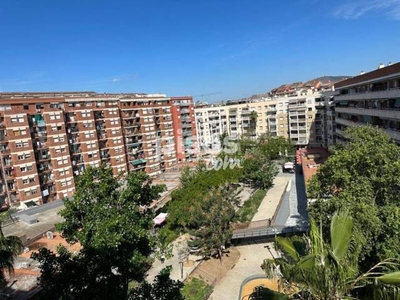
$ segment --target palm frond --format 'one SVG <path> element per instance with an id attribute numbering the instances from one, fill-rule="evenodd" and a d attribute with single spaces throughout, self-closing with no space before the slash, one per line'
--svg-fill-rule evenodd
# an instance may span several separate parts
<path id="1" fill-rule="evenodd" d="M 330 233 L 331 235 L 331 245 L 332 253 L 336 259 L 340 260 L 346 255 L 350 245 L 352 237 L 353 227 L 353 220 L 351 216 L 346 212 L 336 212 L 333 216 L 331 223 Z"/>

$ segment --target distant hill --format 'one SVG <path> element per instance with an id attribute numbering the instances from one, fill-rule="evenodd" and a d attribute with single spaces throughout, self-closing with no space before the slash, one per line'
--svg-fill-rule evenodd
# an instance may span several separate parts
<path id="1" fill-rule="evenodd" d="M 312 80 L 317 80 L 323 82 L 328 82 L 330 81 L 335 83 L 343 80 L 346 79 L 353 77 L 354 76 L 323 76 L 319 77 Z"/>

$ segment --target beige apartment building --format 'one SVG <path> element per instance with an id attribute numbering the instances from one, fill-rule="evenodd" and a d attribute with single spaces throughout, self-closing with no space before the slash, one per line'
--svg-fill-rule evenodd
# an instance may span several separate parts
<path id="1" fill-rule="evenodd" d="M 259 99 L 241 103 L 237 103 L 226 105 L 209 105 L 195 108 L 195 112 L 197 131 L 197 136 L 201 151 L 206 152 L 210 150 L 220 150 L 220 135 L 225 132 L 231 137 L 235 138 L 247 134 L 253 134 L 258 136 L 262 134 L 266 134 L 288 138 L 297 146 L 314 145 L 322 146 L 327 143 L 325 131 L 326 125 L 326 112 L 324 95 L 320 93 L 304 96 L 276 97 Z M 253 119 L 255 113 L 257 118 Z"/>

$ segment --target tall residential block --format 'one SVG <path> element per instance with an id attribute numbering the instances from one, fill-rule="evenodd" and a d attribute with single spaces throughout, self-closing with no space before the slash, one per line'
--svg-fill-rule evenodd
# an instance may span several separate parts
<path id="1" fill-rule="evenodd" d="M 193 159 L 197 152 L 193 143 L 186 141 L 188 137 L 196 136 L 196 129 L 194 121 L 193 102 L 192 97 L 177 97 L 173 99 L 162 94 L 99 94 L 92 92 L 71 92 L 67 93 L 0 93 L 0 165 L 1 169 L 0 202 L 1 207 L 13 206 L 23 208 L 48 202 L 66 197 L 71 197 L 75 190 L 75 178 L 90 166 L 96 167 L 103 163 L 112 168 L 114 175 L 127 172 L 144 171 L 152 176 L 175 169 L 179 161 L 187 161 Z"/>
<path id="2" fill-rule="evenodd" d="M 335 85 L 336 94 L 334 102 L 335 104 L 336 138 L 338 142 L 342 142 L 346 140 L 346 135 L 344 131 L 347 127 L 362 126 L 368 124 L 382 128 L 388 135 L 398 143 L 400 143 L 400 63 L 385 66 L 381 65 L 375 70 L 340 82 Z"/>

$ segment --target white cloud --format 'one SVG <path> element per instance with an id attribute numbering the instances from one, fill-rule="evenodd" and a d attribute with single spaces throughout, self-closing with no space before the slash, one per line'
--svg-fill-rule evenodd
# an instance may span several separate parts
<path id="1" fill-rule="evenodd" d="M 396 20 L 400 20 L 400 0 L 365 0 L 363 1 L 355 1 L 344 4 L 340 6 L 335 9 L 333 14 L 336 18 L 347 19 L 347 20 L 356 19 L 373 12 L 376 13 L 381 13 L 391 18 Z"/>
<path id="2" fill-rule="evenodd" d="M 116 83 L 120 82 L 120 79 L 119 78 L 116 78 L 112 79 L 113 84 L 114 83 Z"/>

